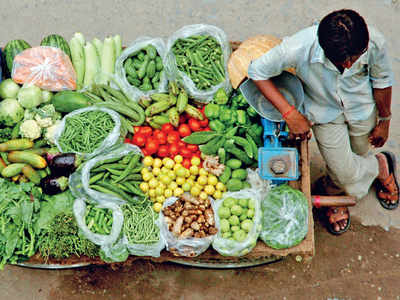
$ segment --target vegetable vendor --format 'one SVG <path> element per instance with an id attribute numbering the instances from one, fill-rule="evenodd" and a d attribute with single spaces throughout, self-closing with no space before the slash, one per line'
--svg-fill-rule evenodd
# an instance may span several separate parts
<path id="1" fill-rule="evenodd" d="M 394 78 L 386 48 L 384 36 L 375 28 L 366 24 L 363 18 L 354 10 L 339 10 L 326 15 L 319 24 L 302 30 L 290 37 L 250 64 L 248 73 L 263 94 L 281 112 L 293 138 L 300 139 L 310 138 L 312 129 L 320 151 L 327 165 L 327 176 L 320 178 L 316 184 L 328 195 L 338 195 L 344 192 L 359 199 L 366 195 L 374 181 L 378 185 L 377 196 L 382 206 L 387 209 L 395 209 L 398 205 L 399 199 L 398 184 L 395 172 L 396 168 L 395 155 L 389 152 L 381 152 L 375 155 L 368 153 L 370 147 L 382 147 L 388 139 L 391 114 L 391 96 Z M 296 75 L 302 80 L 305 92 L 304 115 L 292 107 L 269 79 L 280 74 L 283 70 L 292 67 L 296 69 Z M 328 230 L 334 234 L 340 234 L 348 230 L 350 218 L 349 210 L 345 207 L 327 209 Z"/>

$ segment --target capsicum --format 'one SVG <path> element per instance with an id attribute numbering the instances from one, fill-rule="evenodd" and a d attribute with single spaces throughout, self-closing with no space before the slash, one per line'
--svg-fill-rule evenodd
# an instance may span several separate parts
<path id="1" fill-rule="evenodd" d="M 243 110 L 237 110 L 237 122 L 241 125 L 245 125 L 247 122 L 247 116 L 245 111 Z"/>
<path id="2" fill-rule="evenodd" d="M 229 98 L 226 93 L 224 89 L 222 88 L 221 88 L 217 90 L 217 91 L 214 95 L 214 101 L 215 103 L 223 105 L 227 103 L 229 99 Z"/>
<path id="3" fill-rule="evenodd" d="M 257 111 L 253 108 L 254 107 L 249 106 L 246 111 L 247 113 L 250 117 L 254 117 L 258 115 Z"/>
<path id="4" fill-rule="evenodd" d="M 205 116 L 209 119 L 218 119 L 220 113 L 220 109 L 219 105 L 211 103 L 210 103 L 206 105 L 204 111 Z"/>
<path id="5" fill-rule="evenodd" d="M 211 130 L 218 132 L 223 132 L 225 129 L 225 125 L 219 120 L 213 120 L 209 122 L 209 126 Z"/>

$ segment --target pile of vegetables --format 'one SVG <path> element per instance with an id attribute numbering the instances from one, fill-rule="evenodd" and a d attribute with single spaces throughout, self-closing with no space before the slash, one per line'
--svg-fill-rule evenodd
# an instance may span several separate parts
<path id="1" fill-rule="evenodd" d="M 87 226 L 89 230 L 90 230 L 94 233 L 101 234 L 110 234 L 112 226 L 113 221 L 112 210 L 108 209 L 99 208 L 92 205 L 87 205 L 86 209 L 85 220 Z"/>

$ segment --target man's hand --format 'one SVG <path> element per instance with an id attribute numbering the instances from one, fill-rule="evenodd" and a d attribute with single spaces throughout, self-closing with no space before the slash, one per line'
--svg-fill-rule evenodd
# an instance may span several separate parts
<path id="1" fill-rule="evenodd" d="M 294 110 L 288 114 L 285 119 L 286 122 L 290 131 L 289 134 L 289 138 L 294 139 L 298 139 L 302 140 L 307 139 L 305 138 L 310 139 L 312 135 L 310 130 L 312 123 L 299 112 L 296 110 Z"/>
<path id="2" fill-rule="evenodd" d="M 390 121 L 380 121 L 371 132 L 368 139 L 372 146 L 377 148 L 381 147 L 385 144 L 387 140 L 389 135 L 389 131 Z"/>

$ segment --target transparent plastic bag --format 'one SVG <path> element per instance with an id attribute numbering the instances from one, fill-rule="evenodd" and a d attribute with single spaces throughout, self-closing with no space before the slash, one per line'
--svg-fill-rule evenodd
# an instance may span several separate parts
<path id="1" fill-rule="evenodd" d="M 211 101 L 214 95 L 219 88 L 223 87 L 228 94 L 231 90 L 231 86 L 227 69 L 228 62 L 231 52 L 231 47 L 228 39 L 224 31 L 213 25 L 197 24 L 182 27 L 182 28 L 177 31 L 168 39 L 167 48 L 167 58 L 168 62 L 167 67 L 168 74 L 171 80 L 180 80 L 190 96 L 200 103 L 207 103 Z M 224 59 L 225 80 L 222 82 L 206 90 L 197 89 L 194 83 L 186 73 L 178 70 L 175 57 L 172 51 L 172 48 L 176 40 L 180 38 L 186 38 L 193 35 L 209 35 L 214 37 L 221 46 Z"/>
<path id="2" fill-rule="evenodd" d="M 129 144 L 123 144 L 118 147 L 110 149 L 110 152 L 100 155 L 88 161 L 81 167 L 80 171 L 76 172 L 71 176 L 69 181 L 71 190 L 73 194 L 82 193 L 86 195 L 92 200 L 98 203 L 107 203 L 111 202 L 117 204 L 123 204 L 126 202 L 118 197 L 111 195 L 102 193 L 94 190 L 89 187 L 90 174 L 90 170 L 99 162 L 101 162 L 107 159 L 122 157 L 132 152 L 142 155 L 140 148 L 136 146 Z"/>
<path id="3" fill-rule="evenodd" d="M 97 205 L 97 207 L 111 209 L 113 214 L 113 222 L 111 231 L 109 235 L 105 235 L 94 233 L 87 227 L 85 219 L 86 203 L 84 198 L 77 198 L 74 202 L 73 208 L 73 212 L 78 225 L 83 234 L 87 239 L 100 246 L 112 245 L 119 237 L 120 235 L 123 223 L 123 215 L 122 211 L 120 207 L 114 203 L 110 202 L 104 202 Z"/>
<path id="4" fill-rule="evenodd" d="M 249 182 L 253 190 L 260 190 L 258 191 L 263 195 L 267 194 L 274 185 L 271 181 L 263 179 L 260 177 L 258 168 L 254 170 L 250 168 L 247 168 L 247 182 Z"/>
<path id="5" fill-rule="evenodd" d="M 244 189 L 237 192 L 230 192 L 225 194 L 224 198 L 216 203 L 216 222 L 218 230 L 218 233 L 212 244 L 213 248 L 220 254 L 224 256 L 242 256 L 248 254 L 256 245 L 261 229 L 261 210 L 260 205 L 261 195 L 260 190 L 248 189 Z M 245 240 L 241 242 L 238 242 L 234 240 L 227 239 L 222 237 L 222 233 L 220 230 L 220 219 L 218 215 L 218 210 L 223 204 L 223 200 L 229 197 L 239 199 L 246 198 L 254 200 L 254 214 L 253 225 L 250 231 L 249 231 Z"/>
<path id="6" fill-rule="evenodd" d="M 11 75 L 14 81 L 20 84 L 33 84 L 39 87 L 39 88 L 51 91 L 76 90 L 76 74 L 71 61 L 67 54 L 59 48 L 46 46 L 39 46 L 37 47 L 29 48 L 16 55 L 13 62 L 12 74 Z"/>
<path id="7" fill-rule="evenodd" d="M 54 135 L 55 143 L 60 152 L 64 152 L 60 145 L 58 141 L 64 130 L 66 123 L 67 118 L 76 115 L 86 112 L 91 111 L 102 111 L 108 113 L 111 117 L 115 124 L 114 128 L 109 134 L 103 141 L 98 148 L 91 153 L 87 153 L 73 152 L 82 155 L 86 159 L 93 157 L 105 151 L 109 148 L 115 145 L 120 139 L 121 131 L 120 133 L 121 127 L 121 121 L 120 117 L 118 113 L 112 110 L 106 108 L 94 107 L 86 107 L 88 108 L 79 109 L 72 112 L 64 116 Z M 68 151 L 69 153 L 72 151 Z"/>
<path id="8" fill-rule="evenodd" d="M 129 256 L 129 253 L 127 248 L 121 237 L 115 244 L 111 244 L 103 245 L 101 247 L 100 254 L 100 258 L 104 261 L 109 263 L 116 262 L 122 262 L 126 261 Z"/>
<path id="9" fill-rule="evenodd" d="M 195 257 L 206 251 L 209 247 L 214 239 L 215 235 L 211 235 L 204 238 L 186 238 L 180 239 L 173 235 L 173 233 L 168 230 L 168 225 L 166 224 L 162 209 L 159 214 L 161 236 L 165 239 L 166 245 L 166 249 L 171 252 L 175 255 L 178 256 Z M 176 197 L 169 197 L 163 204 L 163 209 L 175 203 L 179 199 Z M 214 214 L 214 221 L 216 218 L 216 214 L 215 203 L 210 197 L 211 204 Z"/>
<path id="10" fill-rule="evenodd" d="M 262 231 L 260 235 L 261 239 L 269 246 L 272 248 L 279 249 L 290 248 L 300 243 L 304 238 L 308 231 L 308 201 L 301 191 L 294 189 L 284 183 L 272 189 L 264 198 L 261 203 L 262 213 Z"/>
<path id="11" fill-rule="evenodd" d="M 126 78 L 126 73 L 123 65 L 125 61 L 131 54 L 144 48 L 149 45 L 153 45 L 156 49 L 158 54 L 161 58 L 164 66 L 164 71 L 167 67 L 168 62 L 166 59 L 166 50 L 164 41 L 160 38 L 140 37 L 133 42 L 130 46 L 123 51 L 116 61 L 115 68 L 115 76 L 119 86 L 120 86 L 125 94 L 131 99 L 135 101 L 138 101 L 140 97 L 148 96 L 154 93 L 161 93 L 167 91 L 168 80 L 165 71 L 163 72 L 157 89 L 148 91 L 142 91 L 136 87 L 131 85 Z"/>

